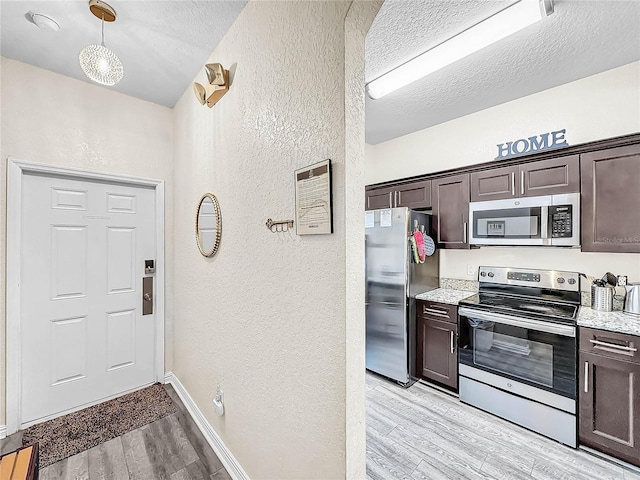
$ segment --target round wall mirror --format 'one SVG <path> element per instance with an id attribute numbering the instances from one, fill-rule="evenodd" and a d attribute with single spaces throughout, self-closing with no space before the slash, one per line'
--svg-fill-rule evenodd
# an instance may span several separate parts
<path id="1" fill-rule="evenodd" d="M 221 235 L 221 218 L 219 205 L 216 196 L 210 193 L 205 193 L 200 200 L 196 214 L 196 220 L 195 224 L 197 245 L 202 255 L 208 257 L 214 256 L 219 247 Z"/>

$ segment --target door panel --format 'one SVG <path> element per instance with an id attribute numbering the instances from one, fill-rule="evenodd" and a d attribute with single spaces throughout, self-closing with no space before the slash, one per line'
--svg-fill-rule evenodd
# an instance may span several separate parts
<path id="1" fill-rule="evenodd" d="M 458 385 L 457 370 L 457 353 L 456 349 L 457 335 L 457 324 L 430 318 L 418 317 L 418 373 L 424 377 L 456 389 Z"/>
<path id="2" fill-rule="evenodd" d="M 573 193 L 580 191 L 580 176 L 579 155 L 570 156 L 538 161 L 520 165 L 521 185 L 521 196 L 529 197 L 534 196 L 558 194 Z"/>
<path id="3" fill-rule="evenodd" d="M 74 190 L 58 188 L 52 188 L 52 208 L 72 210 L 87 210 L 87 191 L 83 190 Z"/>
<path id="4" fill-rule="evenodd" d="M 413 184 L 403 185 L 396 187 L 396 203 L 395 207 L 406 207 L 412 209 L 426 209 L 431 208 L 431 183 L 430 179 L 425 181 L 412 183 Z"/>
<path id="5" fill-rule="evenodd" d="M 630 145 L 630 146 L 608 149 L 581 155 L 581 202 L 582 208 L 581 226 L 582 237 L 581 241 L 582 251 L 595 252 L 640 253 L 640 180 L 640 145 Z"/>
<path id="6" fill-rule="evenodd" d="M 517 196 L 516 185 L 516 178 L 518 170 L 518 166 L 509 166 L 511 167 L 494 168 L 489 170 L 470 173 L 471 201 L 480 201 L 504 199 L 512 198 Z"/>
<path id="7" fill-rule="evenodd" d="M 142 316 L 141 279 L 144 275 L 144 260 L 156 258 L 155 189 L 32 174 L 24 174 L 22 192 L 22 232 L 23 244 L 21 293 L 21 425 L 32 423 L 152 383 L 155 379 L 155 346 L 156 324 L 154 315 Z"/>
<path id="8" fill-rule="evenodd" d="M 433 210 L 435 219 L 434 228 L 438 244 L 443 248 L 469 249 L 468 232 L 469 206 L 470 193 L 469 188 L 469 174 L 462 174 L 438 179 L 432 180 Z"/>
<path id="9" fill-rule="evenodd" d="M 110 294 L 135 291 L 135 246 L 136 240 L 135 235 L 137 231 L 133 228 L 127 228 L 107 227 L 107 292 Z"/>
<path id="10" fill-rule="evenodd" d="M 70 318 L 72 319 L 50 320 L 50 333 L 51 345 L 49 351 L 49 358 L 51 385 L 54 386 L 86 377 L 87 367 L 86 343 L 87 325 L 86 317 Z"/>
<path id="11" fill-rule="evenodd" d="M 394 188 L 375 188 L 368 190 L 366 190 L 365 195 L 366 200 L 365 207 L 366 210 L 373 210 L 385 208 L 389 208 L 393 207 L 393 196 Z"/>
<path id="12" fill-rule="evenodd" d="M 107 313 L 107 334 L 106 338 L 107 344 L 107 371 L 135 364 L 135 336 L 136 314 L 135 310 Z"/>
<path id="13" fill-rule="evenodd" d="M 87 276 L 86 267 L 88 243 L 88 232 L 86 226 L 71 226 L 51 225 L 51 282 L 52 299 L 60 299 L 85 296 L 87 292 Z"/>
<path id="14" fill-rule="evenodd" d="M 109 193 L 107 195 L 108 203 L 107 207 L 109 213 L 125 213 L 136 214 L 136 195 L 129 195 Z"/>
<path id="15" fill-rule="evenodd" d="M 580 352 L 579 384 L 581 388 L 579 394 L 579 439 L 581 443 L 597 449 L 636 465 L 640 465 L 640 397 L 637 392 L 640 387 L 640 365 L 588 353 Z"/>

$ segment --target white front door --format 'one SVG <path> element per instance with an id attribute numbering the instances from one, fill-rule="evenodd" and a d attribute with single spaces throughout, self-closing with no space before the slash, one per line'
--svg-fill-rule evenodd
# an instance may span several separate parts
<path id="1" fill-rule="evenodd" d="M 20 425 L 32 424 L 154 382 L 156 378 L 156 314 L 142 315 L 142 279 L 145 275 L 145 260 L 156 258 L 156 220 L 155 192 L 153 188 L 84 180 L 25 172 L 22 185 L 20 337 L 21 384 Z"/>

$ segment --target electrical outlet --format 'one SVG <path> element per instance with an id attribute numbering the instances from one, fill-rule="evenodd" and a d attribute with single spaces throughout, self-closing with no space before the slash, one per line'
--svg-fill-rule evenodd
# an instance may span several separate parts
<path id="1" fill-rule="evenodd" d="M 620 286 L 626 286 L 627 284 L 627 276 L 623 275 L 618 275 L 617 278 L 617 285 Z"/>
<path id="2" fill-rule="evenodd" d="M 469 264 L 467 266 L 467 275 L 476 275 L 477 273 L 477 268 L 475 265 Z"/>

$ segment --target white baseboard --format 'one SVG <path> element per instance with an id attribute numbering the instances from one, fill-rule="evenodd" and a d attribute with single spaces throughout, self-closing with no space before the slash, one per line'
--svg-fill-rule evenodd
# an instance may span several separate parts
<path id="1" fill-rule="evenodd" d="M 0 439 L 2 439 L 6 438 L 7 430 L 6 425 L 0 425 Z"/>
<path id="2" fill-rule="evenodd" d="M 216 454 L 231 477 L 235 480 L 250 480 L 248 476 L 241 466 L 197 406 L 185 388 L 173 372 L 165 372 L 165 382 L 172 385 L 196 424 L 213 450 Z"/>

